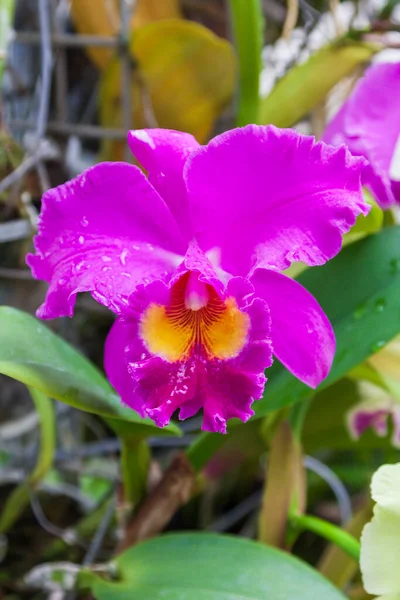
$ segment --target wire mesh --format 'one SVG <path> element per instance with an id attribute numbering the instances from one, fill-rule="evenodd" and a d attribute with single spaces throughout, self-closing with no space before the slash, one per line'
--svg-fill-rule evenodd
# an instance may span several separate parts
<path id="1" fill-rule="evenodd" d="M 11 173 L 0 182 L 0 194 L 23 178 L 29 170 L 36 169 L 43 192 L 50 186 L 45 161 L 54 158 L 55 146 L 45 142 L 49 136 L 86 138 L 123 140 L 126 136 L 126 131 L 132 128 L 132 63 L 129 52 L 129 27 L 134 4 L 128 0 L 121 0 L 119 5 L 121 25 L 119 32 L 114 36 L 83 35 L 65 31 L 69 26 L 68 12 L 62 10 L 65 0 L 38 0 L 37 6 L 38 22 L 31 18 L 30 29 L 26 29 L 28 19 L 22 20 L 20 14 L 26 3 L 17 1 L 15 27 L 9 50 L 3 85 L 4 119 L 8 128 L 27 150 L 23 162 Z M 77 121 L 69 118 L 71 111 L 67 104 L 68 78 L 66 49 L 75 48 L 85 49 L 89 47 L 104 47 L 113 48 L 120 58 L 121 64 L 122 128 L 106 128 L 86 122 L 85 114 Z M 38 62 L 39 66 L 37 81 L 33 84 Z M 127 147 L 124 157 L 128 162 L 130 158 Z M 53 99 L 52 86 L 54 90 L 54 107 L 49 108 Z M 24 64 L 22 71 L 15 67 Z"/>

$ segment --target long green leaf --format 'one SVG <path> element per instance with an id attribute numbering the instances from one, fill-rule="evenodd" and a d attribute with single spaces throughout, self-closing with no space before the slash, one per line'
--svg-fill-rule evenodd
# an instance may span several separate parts
<path id="1" fill-rule="evenodd" d="M 294 67 L 277 83 L 270 94 L 261 101 L 260 108 L 259 122 L 263 124 L 273 124 L 280 127 L 291 127 L 323 100 L 329 91 L 344 77 L 348 75 L 359 65 L 368 61 L 375 53 L 381 49 L 378 45 L 354 41 L 347 37 L 326 46 L 314 54 L 303 64 Z"/>
<path id="2" fill-rule="evenodd" d="M 236 121 L 237 126 L 243 126 L 250 123 L 257 123 L 259 114 L 259 82 L 261 67 L 261 56 L 263 45 L 263 16 L 261 0 L 229 0 L 233 33 L 239 64 L 239 79 Z"/>
<path id="3" fill-rule="evenodd" d="M 0 310 L 0 372 L 14 378 L 47 395 L 85 411 L 97 414 L 105 418 L 118 434 L 122 436 L 140 433 L 147 435 L 180 434 L 179 428 L 173 424 L 163 429 L 155 426 L 150 419 L 142 419 L 132 410 L 122 406 L 119 399 L 106 379 L 96 367 L 81 354 L 33 317 L 16 309 L 2 306 Z"/>
<path id="4" fill-rule="evenodd" d="M 307 600 L 314 598 L 329 600 L 344 600 L 343 594 L 308 565 L 290 555 L 249 540 L 214 534 L 195 533 L 162 536 L 136 546 L 121 554 L 114 562 L 120 579 L 113 583 L 90 573 L 80 579 L 82 584 L 89 584 L 96 600 L 177 600 Z"/>
<path id="5" fill-rule="evenodd" d="M 352 244 L 342 250 L 338 256 L 324 266 L 308 269 L 298 277 L 298 281 L 314 295 L 324 309 L 334 328 L 337 342 L 337 351 L 331 371 L 327 379 L 318 387 L 319 392 L 340 379 L 353 368 L 383 346 L 400 331 L 400 226 L 392 226 L 384 229 L 377 233 Z M 315 392 L 295 378 L 277 361 L 267 373 L 269 379 L 262 399 L 254 403 L 255 419 L 263 417 L 270 412 L 309 398 Z M 188 456 L 197 471 L 201 469 L 224 440 L 223 435 L 207 433 L 201 436 L 188 450 Z"/>
<path id="6" fill-rule="evenodd" d="M 395 225 L 345 248 L 337 257 L 322 267 L 316 267 L 303 272 L 297 280 L 312 293 L 324 309 L 334 328 L 337 342 L 336 356 L 329 376 L 321 384 L 318 389 L 324 389 L 342 377 L 353 368 L 382 347 L 400 331 L 400 312 L 399 308 L 400 288 L 400 227 Z M 255 404 L 255 418 L 259 418 L 271 411 L 294 403 L 310 396 L 314 392 L 298 380 L 277 362 L 270 374 L 270 380 L 267 384 L 263 398 Z"/>

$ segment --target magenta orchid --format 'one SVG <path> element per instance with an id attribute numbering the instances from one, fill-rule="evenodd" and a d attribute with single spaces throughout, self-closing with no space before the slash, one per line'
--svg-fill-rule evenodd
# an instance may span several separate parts
<path id="1" fill-rule="evenodd" d="M 368 69 L 363 78 L 359 80 L 353 92 L 328 126 L 323 137 L 324 141 L 333 145 L 346 144 L 353 155 L 364 156 L 369 162 L 362 173 L 362 180 L 365 185 L 372 193 L 382 208 L 387 208 L 396 203 L 400 203 L 400 112 L 399 108 L 400 86 L 400 63 L 377 63 Z"/>
<path id="2" fill-rule="evenodd" d="M 345 147 L 334 148 L 291 130 L 280 130 L 274 127 L 249 126 L 224 133 L 202 148 L 189 134 L 158 129 L 129 132 L 128 142 L 133 153 L 148 173 L 148 179 L 138 167 L 123 163 L 102 163 L 44 195 L 38 234 L 35 239 L 36 253 L 27 259 L 35 277 L 50 282 L 47 298 L 36 314 L 43 319 L 72 315 L 77 292 L 90 292 L 96 300 L 118 314 L 105 346 L 105 369 L 110 380 L 125 404 L 164 427 L 179 408 L 179 419 L 185 419 L 204 409 L 204 430 L 225 432 L 227 419 L 235 417 L 245 421 L 253 414 L 251 404 L 262 396 L 266 379 L 264 373 L 275 355 L 298 379 L 315 388 L 329 373 L 336 345 L 331 325 L 315 298 L 298 283 L 281 273 L 295 260 L 319 266 L 340 252 L 342 235 L 354 225 L 357 215 L 369 212 L 362 196 L 360 174 L 366 163 L 363 158 L 353 157 Z"/>
<path id="3" fill-rule="evenodd" d="M 400 448 L 400 404 L 393 395 L 372 384 L 363 381 L 358 385 L 362 396 L 368 398 L 357 403 L 346 415 L 347 427 L 350 435 L 352 439 L 357 440 L 362 436 L 364 432 L 370 429 L 379 437 L 386 437 L 389 429 L 389 422 L 391 422 L 392 428 L 392 435 L 391 442 L 394 447 Z"/>

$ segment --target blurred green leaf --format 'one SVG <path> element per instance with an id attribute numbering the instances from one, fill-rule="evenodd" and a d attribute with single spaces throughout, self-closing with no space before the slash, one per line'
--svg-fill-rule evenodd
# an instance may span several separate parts
<path id="1" fill-rule="evenodd" d="M 38 414 L 40 429 L 40 444 L 39 453 L 35 468 L 29 476 L 28 479 L 15 488 L 8 498 L 1 513 L 0 520 L 0 533 L 6 532 L 19 517 L 29 503 L 31 489 L 34 489 L 51 469 L 53 462 L 56 438 L 55 425 L 55 418 L 53 401 L 39 391 L 34 389 L 29 389 Z"/>
<path id="2" fill-rule="evenodd" d="M 303 437 L 303 442 L 306 452 L 312 453 L 321 448 L 340 449 L 345 449 L 356 448 L 355 442 L 350 436 L 346 426 L 346 413 L 356 404 L 361 400 L 357 384 L 354 381 L 344 378 L 322 391 L 317 393 L 312 401 L 304 424 Z M 378 440 L 377 436 L 370 434 L 368 437 L 369 441 L 373 443 Z"/>
<path id="3" fill-rule="evenodd" d="M 381 229 L 383 224 L 383 211 L 369 192 L 364 187 L 363 191 L 364 199 L 371 207 L 369 214 L 365 217 L 364 215 L 360 214 L 357 219 L 355 224 L 350 231 L 348 235 L 364 233 L 367 234 L 375 233 Z"/>
<path id="4" fill-rule="evenodd" d="M 147 488 L 148 476 L 148 471 L 151 457 L 149 447 L 147 443 L 141 439 L 134 436 L 130 437 L 127 436 L 121 440 L 121 472 L 124 485 L 124 502 L 130 506 L 135 507 L 145 494 Z"/>
<path id="5" fill-rule="evenodd" d="M 259 122 L 265 124 L 273 124 L 279 127 L 290 127 L 296 123 L 325 98 L 328 92 L 344 77 L 350 74 L 358 66 L 368 61 L 382 47 L 376 44 L 369 44 L 352 40 L 348 38 L 343 38 L 324 47 L 311 56 L 305 63 L 294 67 L 277 83 L 270 94 L 261 101 Z"/>
<path id="6" fill-rule="evenodd" d="M 239 66 L 239 79 L 236 121 L 237 127 L 258 122 L 259 108 L 259 80 L 262 63 L 261 58 L 263 46 L 263 9 L 261 0 L 229 0 L 233 33 Z"/>
<path id="7" fill-rule="evenodd" d="M 367 429 L 356 441 L 350 437 L 346 424 L 347 414 L 355 405 L 365 399 L 360 392 L 356 381 L 345 377 L 331 386 L 317 393 L 313 399 L 305 423 L 303 435 L 303 442 L 306 452 L 312 453 L 320 449 L 328 448 L 332 450 L 352 450 L 356 451 L 364 449 L 370 450 L 375 449 L 392 450 L 391 436 L 378 437 L 371 429 Z"/>
<path id="8" fill-rule="evenodd" d="M 380 371 L 374 367 L 374 365 L 368 362 L 364 362 L 353 369 L 349 372 L 348 376 L 355 381 L 366 381 L 380 388 L 389 395 L 399 401 L 400 401 L 400 381 Z"/>
<path id="9" fill-rule="evenodd" d="M 312 293 L 324 309 L 334 328 L 337 342 L 337 351 L 330 374 L 317 389 L 321 391 L 340 379 L 372 354 L 380 349 L 392 338 L 400 332 L 400 312 L 399 308 L 400 286 L 400 225 L 383 229 L 378 233 L 367 237 L 344 248 L 337 257 L 323 266 L 307 269 L 296 279 Z M 260 418 L 271 412 L 304 400 L 314 395 L 315 391 L 308 387 L 297 379 L 276 360 L 274 364 L 267 372 L 269 379 L 262 399 L 254 403 L 255 419 Z M 187 454 L 196 470 L 201 469 L 224 440 L 219 434 L 205 433 L 188 449 Z M 324 410 L 325 404 L 320 409 Z"/>
<path id="10" fill-rule="evenodd" d="M 9 41 L 12 26 L 14 17 L 15 4 L 15 0 L 2 0 L 0 6 L 0 84 L 1 84 L 4 67 L 7 45 Z"/>
<path id="11" fill-rule="evenodd" d="M 110 425 L 121 436 L 137 434 L 148 435 L 180 435 L 180 429 L 173 424 L 163 429 L 156 427 L 150 419 L 142 419 L 132 410 L 123 406 L 107 380 L 94 365 L 81 354 L 37 320 L 28 314 L 13 308 L 2 306 L 0 310 L 0 372 L 16 379 L 49 396 L 82 410 L 100 415 L 105 418 Z"/>
<path id="12" fill-rule="evenodd" d="M 81 574 L 81 583 L 90 585 L 93 594 L 97 600 L 148 600 L 152 599 L 177 600 L 294 600 L 309 600 L 314 597 L 326 600 L 344 600 L 342 593 L 309 566 L 293 556 L 248 540 L 215 534 L 193 533 L 176 535 L 165 535 L 140 544 L 124 552 L 114 562 L 120 578 L 115 582 L 107 581 L 92 573 Z"/>
<path id="13" fill-rule="evenodd" d="M 317 389 L 322 390 L 341 378 L 353 368 L 382 347 L 400 331 L 400 314 L 398 300 L 400 296 L 400 226 L 386 228 L 343 249 L 337 257 L 323 266 L 308 269 L 298 277 L 298 281 L 312 293 L 324 309 L 334 328 L 337 342 L 337 349 L 331 372 Z M 276 362 L 269 372 L 270 379 L 266 386 L 263 398 L 254 405 L 256 414 L 254 418 L 260 418 L 269 412 L 307 398 L 314 392 L 289 373 L 283 366 Z"/>

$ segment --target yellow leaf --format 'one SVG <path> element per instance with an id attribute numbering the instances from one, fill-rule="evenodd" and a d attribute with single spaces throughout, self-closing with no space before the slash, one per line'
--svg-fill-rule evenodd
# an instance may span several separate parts
<path id="1" fill-rule="evenodd" d="M 136 4 L 133 15 L 132 23 L 134 28 L 137 28 L 145 25 L 151 22 L 160 20 L 177 18 L 181 17 L 181 14 L 178 0 L 139 0 Z"/>
<path id="2" fill-rule="evenodd" d="M 200 142 L 204 142 L 211 133 L 216 119 L 232 98 L 235 84 L 236 62 L 234 51 L 230 43 L 218 37 L 204 27 L 196 23 L 177 19 L 172 19 L 151 23 L 135 31 L 131 39 L 131 51 L 138 68 L 133 72 L 132 101 L 132 121 L 135 128 L 158 126 L 192 133 Z M 102 125 L 106 127 L 122 127 L 121 106 L 121 66 L 119 61 L 114 59 L 105 72 L 103 77 L 100 95 Z M 103 158 L 110 160 L 121 160 L 123 147 L 122 142 L 111 142 L 103 150 Z"/>
<path id="3" fill-rule="evenodd" d="M 78 33 L 86 35 L 111 36 L 117 35 L 121 28 L 120 7 L 120 0 L 71 0 L 71 16 Z M 181 17 L 178 0 L 137 0 L 133 10 L 129 30 L 143 26 L 153 21 L 164 19 Z M 87 53 L 94 64 L 100 69 L 104 69 L 115 53 L 114 48 L 104 48 L 92 46 L 87 48 Z"/>
<path id="4" fill-rule="evenodd" d="M 76 29 L 79 34 L 85 35 L 112 36 L 116 35 L 120 27 L 120 17 L 118 7 L 118 3 L 113 0 L 71 0 L 71 16 Z M 104 69 L 113 56 L 114 52 L 114 48 L 104 48 L 92 46 L 86 49 L 89 56 L 93 63 L 100 69 Z"/>

